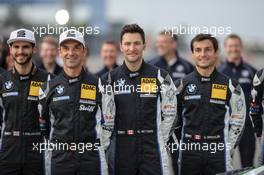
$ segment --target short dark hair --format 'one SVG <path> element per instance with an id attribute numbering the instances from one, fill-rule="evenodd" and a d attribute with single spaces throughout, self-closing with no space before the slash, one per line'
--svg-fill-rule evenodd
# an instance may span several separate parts
<path id="1" fill-rule="evenodd" d="M 174 34 L 172 30 L 164 30 L 160 32 L 159 35 L 167 35 L 170 36 L 176 43 L 178 40 L 178 36 L 175 34 Z"/>
<path id="2" fill-rule="evenodd" d="M 194 48 L 193 47 L 194 42 L 199 42 L 205 40 L 209 40 L 213 45 L 215 52 L 218 51 L 218 43 L 217 39 L 210 34 L 199 34 L 195 36 L 191 41 L 190 48 L 191 46 L 191 49 L 192 53 Z"/>
<path id="3" fill-rule="evenodd" d="M 127 33 L 139 33 L 143 41 L 143 44 L 145 44 L 145 35 L 144 31 L 139 25 L 135 24 L 128 24 L 124 26 L 123 27 L 121 31 L 120 37 L 120 41 L 122 44 L 122 39 L 124 34 Z"/>
<path id="4" fill-rule="evenodd" d="M 229 35 L 225 38 L 224 42 L 225 44 L 227 40 L 230 39 L 238 39 L 242 45 L 242 40 L 240 36 L 236 34 L 231 34 Z"/>
<path id="5" fill-rule="evenodd" d="M 52 45 L 56 47 L 57 49 L 59 46 L 58 40 L 54 37 L 50 36 L 46 36 L 44 37 L 40 40 L 39 45 L 40 47 L 43 43 L 47 43 Z"/>
<path id="6" fill-rule="evenodd" d="M 107 40 L 103 42 L 102 45 L 102 47 L 105 43 L 106 44 L 112 45 L 116 47 L 116 50 L 119 50 L 119 46 L 118 46 L 117 42 L 116 42 L 113 40 Z"/>

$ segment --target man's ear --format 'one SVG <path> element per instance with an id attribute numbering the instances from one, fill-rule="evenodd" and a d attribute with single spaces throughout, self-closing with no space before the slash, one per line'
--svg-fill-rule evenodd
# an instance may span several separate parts
<path id="1" fill-rule="evenodd" d="M 146 46 L 146 41 L 143 45 L 143 49 L 145 52 Z"/>

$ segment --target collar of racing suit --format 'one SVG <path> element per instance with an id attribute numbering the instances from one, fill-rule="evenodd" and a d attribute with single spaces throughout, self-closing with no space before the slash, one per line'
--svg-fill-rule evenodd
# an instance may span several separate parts
<path id="1" fill-rule="evenodd" d="M 63 74 L 63 76 L 69 83 L 70 84 L 81 81 L 86 73 L 86 71 L 83 67 L 80 74 L 80 75 L 76 77 L 71 77 L 66 74 L 64 70 L 63 71 L 62 76 Z"/>
<path id="2" fill-rule="evenodd" d="M 103 69 L 105 72 L 109 72 L 111 70 L 109 69 L 108 69 L 105 65 Z M 119 66 L 115 63 L 113 67 L 114 70 L 115 68 Z"/>
<path id="3" fill-rule="evenodd" d="M 12 72 L 15 77 L 16 78 L 22 81 L 24 80 L 28 80 L 29 79 L 34 75 L 36 74 L 37 70 L 37 68 L 35 64 L 33 63 L 32 62 L 32 67 L 30 72 L 26 75 L 20 75 L 19 72 L 14 68 L 16 67 L 13 67 Z"/>
<path id="4" fill-rule="evenodd" d="M 138 71 L 136 71 L 134 72 L 129 70 L 124 61 L 122 67 L 124 72 L 128 77 L 133 78 L 139 76 L 140 74 L 144 69 L 146 63 L 145 62 L 143 58 L 141 66 Z"/>
<path id="5" fill-rule="evenodd" d="M 230 62 L 226 61 L 226 64 L 231 67 L 234 68 L 240 68 L 243 64 L 243 58 L 241 58 L 239 65 L 235 65 L 235 63 Z M 226 58 L 226 60 L 227 60 L 227 59 Z"/>
<path id="6" fill-rule="evenodd" d="M 216 67 L 209 77 L 202 76 L 197 70 L 196 68 L 194 71 L 195 75 L 197 76 L 199 81 L 203 83 L 204 82 L 209 82 L 215 79 L 218 71 L 217 71 Z"/>

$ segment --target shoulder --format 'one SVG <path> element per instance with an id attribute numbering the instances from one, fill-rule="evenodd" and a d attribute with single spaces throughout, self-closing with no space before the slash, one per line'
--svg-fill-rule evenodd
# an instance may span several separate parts
<path id="1" fill-rule="evenodd" d="M 186 59 L 182 57 L 178 57 L 179 61 L 184 65 L 187 67 L 192 68 L 193 70 L 194 66 L 190 63 L 192 62 L 190 62 Z"/>
<path id="2" fill-rule="evenodd" d="M 148 64 L 153 65 L 158 65 L 161 61 L 162 58 L 159 56 L 157 56 L 153 58 L 147 62 Z"/>
<path id="3" fill-rule="evenodd" d="M 260 69 L 262 70 L 257 71 L 254 77 L 253 82 L 253 86 L 260 86 L 258 85 L 263 84 L 264 78 L 264 69 Z"/>
<path id="4" fill-rule="evenodd" d="M 254 74 L 251 76 L 255 76 L 253 75 L 258 71 L 251 65 L 247 63 L 244 63 L 244 67 L 249 71 L 250 71 L 251 74 Z"/>
<path id="5" fill-rule="evenodd" d="M 228 67 L 226 62 L 224 62 L 224 63 L 219 66 L 218 66 L 217 70 L 220 72 L 222 72 L 226 70 L 227 68 Z"/>

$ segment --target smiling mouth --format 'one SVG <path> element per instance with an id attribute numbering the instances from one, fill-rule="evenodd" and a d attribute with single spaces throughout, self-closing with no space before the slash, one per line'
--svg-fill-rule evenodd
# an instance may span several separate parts
<path id="1" fill-rule="evenodd" d="M 137 54 L 127 54 L 130 56 L 137 56 Z"/>

